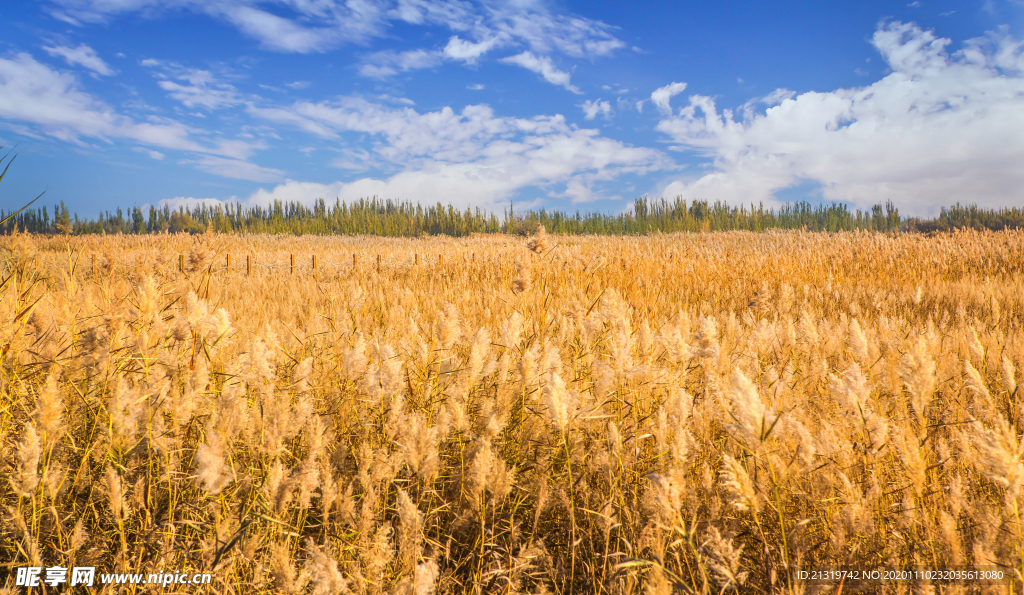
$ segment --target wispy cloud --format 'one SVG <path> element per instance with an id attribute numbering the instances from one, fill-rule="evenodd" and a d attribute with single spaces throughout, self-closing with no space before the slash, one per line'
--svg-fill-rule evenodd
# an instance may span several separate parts
<path id="1" fill-rule="evenodd" d="M 157 83 L 160 88 L 168 92 L 168 96 L 191 108 L 202 107 L 210 110 L 236 105 L 242 102 L 236 89 L 233 85 L 219 81 L 210 71 L 195 69 L 190 69 L 185 72 L 177 75 L 173 78 L 184 83 L 171 80 L 161 80 Z"/>
<path id="2" fill-rule="evenodd" d="M 269 0 L 258 4 L 249 0 L 220 0 L 216 2 L 201 2 L 197 0 L 52 0 L 59 9 L 51 12 L 69 23 L 104 22 L 114 16 L 132 13 L 157 14 L 162 11 L 181 10 L 204 14 L 229 23 L 267 49 L 286 52 L 307 53 L 324 52 L 344 44 L 359 43 L 387 35 L 391 24 L 397 22 L 421 26 L 442 26 L 464 37 L 449 47 L 453 59 L 471 60 L 504 40 L 511 44 L 524 45 L 539 53 L 556 51 L 575 57 L 607 55 L 626 45 L 611 33 L 612 28 L 599 21 L 552 11 L 544 2 L 525 2 L 494 4 L 456 0 L 371 0 L 356 2 L 344 0 L 319 0 L 315 2 L 287 0 Z M 292 17 L 281 16 L 265 7 L 284 7 Z M 464 41 L 465 35 L 471 35 L 474 40 Z"/>
<path id="3" fill-rule="evenodd" d="M 138 152 L 147 154 L 151 158 L 158 161 L 162 161 L 165 157 L 163 153 L 141 147 L 136 147 L 134 150 Z"/>
<path id="4" fill-rule="evenodd" d="M 24 52 L 9 58 L 0 58 L 0 118 L 57 139 L 83 145 L 83 137 L 109 142 L 117 138 L 147 146 L 153 159 L 161 159 L 163 154 L 152 149 L 177 150 L 201 155 L 189 161 L 204 169 L 230 177 L 271 181 L 282 178 L 276 171 L 252 166 L 247 174 L 244 161 L 253 151 L 263 148 L 262 144 L 251 140 L 207 138 L 208 134 L 171 119 L 151 116 L 144 122 L 119 113 L 81 89 L 73 75 L 54 71 Z"/>
<path id="5" fill-rule="evenodd" d="M 368 55 L 359 69 L 360 75 L 372 78 L 385 78 L 403 72 L 412 70 L 436 67 L 443 61 L 441 52 L 418 49 L 404 52 L 384 51 Z"/>
<path id="6" fill-rule="evenodd" d="M 476 43 L 462 39 L 457 36 L 452 36 L 443 51 L 445 57 L 449 59 L 458 60 L 472 64 L 477 62 L 479 58 L 492 49 L 503 40 L 499 37 L 492 37 L 480 42 Z"/>
<path id="7" fill-rule="evenodd" d="M 100 75 L 109 76 L 117 73 L 105 63 L 96 53 L 92 48 L 83 43 L 75 48 L 63 46 L 50 47 L 44 46 L 43 49 L 52 56 L 61 57 L 70 65 L 78 65 L 86 68 Z"/>
<path id="8" fill-rule="evenodd" d="M 241 159 L 232 159 L 206 155 L 193 160 L 186 160 L 182 163 L 194 164 L 201 170 L 223 177 L 261 182 L 274 182 L 284 179 L 284 172 L 277 169 L 263 167 Z"/>
<path id="9" fill-rule="evenodd" d="M 55 71 L 23 52 L 9 58 L 0 58 L 0 117 L 33 125 L 51 137 L 77 142 L 84 136 L 98 139 L 125 138 L 160 147 L 187 150 L 204 150 L 201 145 L 190 139 L 190 128 L 172 121 L 152 122 L 139 122 L 115 112 L 108 106 L 80 89 L 74 75 Z"/>
<path id="10" fill-rule="evenodd" d="M 537 56 L 529 51 L 527 51 L 519 54 L 501 59 L 501 62 L 509 64 L 517 65 L 539 74 L 548 82 L 555 85 L 561 86 L 574 93 L 582 93 L 577 87 L 571 84 L 571 77 L 569 73 L 562 71 L 555 67 L 550 57 L 546 56 Z"/>

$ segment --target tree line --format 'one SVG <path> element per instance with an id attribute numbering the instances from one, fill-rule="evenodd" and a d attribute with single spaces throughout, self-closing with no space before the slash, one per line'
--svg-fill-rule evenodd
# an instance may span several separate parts
<path id="1" fill-rule="evenodd" d="M 762 205 L 732 206 L 720 201 L 637 198 L 631 211 L 617 214 L 539 209 L 516 212 L 511 204 L 500 216 L 480 208 L 460 210 L 451 205 L 422 205 L 407 201 L 382 200 L 377 197 L 350 202 L 317 200 L 313 205 L 276 201 L 268 206 L 244 206 L 238 203 L 155 208 L 106 211 L 91 219 L 72 215 L 63 202 L 53 207 L 52 217 L 46 206 L 17 212 L 0 226 L 0 233 L 25 232 L 48 234 L 107 234 L 200 233 L 209 230 L 225 233 L 277 233 L 327 235 L 360 234 L 399 237 L 430 235 L 466 236 L 470 234 L 530 234 L 541 223 L 550 233 L 612 235 L 732 230 L 805 229 L 811 231 L 945 231 L 965 228 L 994 230 L 1024 227 L 1024 208 L 986 209 L 958 204 L 944 209 L 935 219 L 902 218 L 891 201 L 856 211 L 841 203 L 819 204 L 800 202 L 773 209 Z M 0 221 L 10 214 L 0 210 Z"/>

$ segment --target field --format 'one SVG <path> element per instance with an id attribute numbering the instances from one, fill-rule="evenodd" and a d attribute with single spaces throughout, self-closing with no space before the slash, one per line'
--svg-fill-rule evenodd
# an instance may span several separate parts
<path id="1" fill-rule="evenodd" d="M 795 232 L 676 234 L 638 237 L 476 236 L 464 239 L 214 235 L 5 236 L 0 241 L 0 445 L 0 564 L 7 566 L 94 566 L 104 572 L 211 572 L 211 586 L 177 586 L 175 593 L 651 593 L 1019 592 L 1024 565 L 1024 407 L 1015 378 L 1024 362 L 1024 231 L 935 235 Z M 1017 578 L 999 584 L 810 580 L 799 570 L 838 569 L 983 568 Z M 168 592 L 159 586 L 107 587 L 93 592 Z"/>

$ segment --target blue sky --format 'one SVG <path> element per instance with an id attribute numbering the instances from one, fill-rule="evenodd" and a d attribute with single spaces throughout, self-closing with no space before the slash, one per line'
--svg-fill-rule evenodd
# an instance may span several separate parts
<path id="1" fill-rule="evenodd" d="M 861 208 L 890 199 L 906 214 L 929 215 L 954 202 L 1004 206 L 1024 204 L 1024 3 L 1019 0 L 822 3 L 818 2 L 622 3 L 520 1 L 505 3 L 404 0 L 44 0 L 0 4 L 0 145 L 15 147 L 19 157 L 0 187 L 0 208 L 12 208 L 46 189 L 46 204 L 62 201 L 84 216 L 119 207 L 232 200 L 247 204 L 372 196 L 498 209 L 505 205 L 617 212 L 642 195 L 774 205 L 786 200 L 841 201 Z"/>

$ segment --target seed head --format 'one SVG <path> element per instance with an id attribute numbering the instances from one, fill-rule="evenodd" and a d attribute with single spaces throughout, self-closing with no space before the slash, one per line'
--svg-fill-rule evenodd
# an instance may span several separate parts
<path id="1" fill-rule="evenodd" d="M 1002 375 L 1002 379 L 1005 390 L 1012 395 L 1016 392 L 1017 386 L 1015 378 L 1015 367 L 1011 360 L 1005 356 L 1003 356 L 1001 369 Z"/>
<path id="2" fill-rule="evenodd" d="M 544 225 L 538 225 L 536 235 L 529 241 L 527 246 L 532 252 L 540 254 L 546 251 L 548 246 L 547 234 Z"/>
<path id="3" fill-rule="evenodd" d="M 41 453 L 41 446 L 40 439 L 34 423 L 29 422 L 25 427 L 21 440 L 18 445 L 16 470 L 10 479 L 11 486 L 18 495 L 26 498 L 31 497 L 39 483 L 39 474 L 38 469 Z"/>
<path id="4" fill-rule="evenodd" d="M 556 429 L 563 434 L 568 430 L 575 408 L 575 396 L 567 390 L 564 380 L 555 372 L 550 372 L 547 376 L 543 392 L 549 420 Z"/>
<path id="5" fill-rule="evenodd" d="M 760 510 L 761 502 L 754 485 L 746 470 L 741 463 L 726 453 L 723 457 L 720 475 L 720 480 L 729 495 L 729 503 L 740 512 L 756 512 Z"/>
<path id="6" fill-rule="evenodd" d="M 51 370 L 39 394 L 35 417 L 47 445 L 52 447 L 60 438 L 64 431 L 64 426 L 62 418 L 64 403 L 61 396 L 56 372 Z"/>
<path id="7" fill-rule="evenodd" d="M 532 273 L 529 265 L 521 262 L 518 262 L 516 266 L 517 275 L 513 281 L 513 287 L 517 293 L 523 293 L 529 291 L 532 286 Z"/>
<path id="8" fill-rule="evenodd" d="M 731 539 L 724 536 L 713 526 L 709 526 L 708 537 L 702 545 L 708 554 L 709 565 L 717 580 L 722 586 L 722 593 L 731 588 L 736 589 L 745 583 L 749 573 L 741 569 L 742 546 L 736 547 Z"/>

